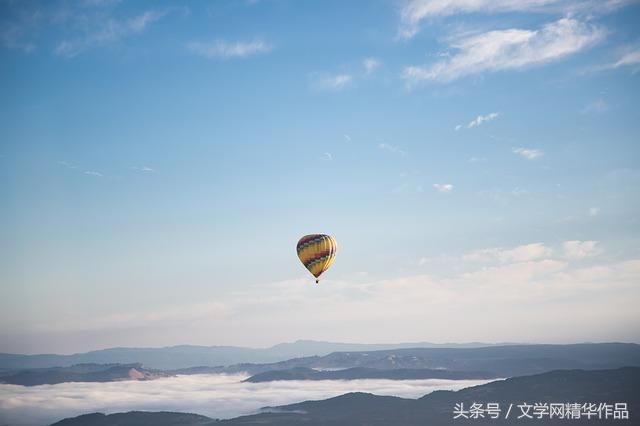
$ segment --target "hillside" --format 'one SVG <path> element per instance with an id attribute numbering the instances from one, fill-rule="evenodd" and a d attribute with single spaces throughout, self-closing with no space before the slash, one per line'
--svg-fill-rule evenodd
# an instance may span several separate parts
<path id="1" fill-rule="evenodd" d="M 369 368 L 357 367 L 340 370 L 319 371 L 303 367 L 299 367 L 286 370 L 279 370 L 269 371 L 251 376 L 244 382 L 252 382 L 256 383 L 280 380 L 346 380 L 369 379 L 407 380 L 428 379 L 449 379 L 454 380 L 477 379 L 487 379 L 498 378 L 494 373 L 484 372 L 465 371 L 465 372 L 458 371 L 427 369 L 398 369 L 384 370 Z"/>
<path id="2" fill-rule="evenodd" d="M 95 413 L 83 415 L 72 418 L 65 419 L 55 423 L 54 426 L 183 426 L 196 426 L 210 424 L 215 421 L 205 416 L 195 414 L 167 412 L 147 412 L 134 411 L 125 413 L 118 413 L 107 415 L 100 413 Z"/>
<path id="3" fill-rule="evenodd" d="M 6 375 L 0 376 L 0 383 L 23 385 L 24 386 L 32 386 L 46 384 L 55 384 L 67 382 L 106 382 L 124 380 L 150 380 L 168 376 L 168 374 L 157 370 L 150 370 L 145 368 L 140 364 L 80 364 L 69 367 L 60 367 L 37 369 L 24 370 Z"/>
<path id="4" fill-rule="evenodd" d="M 469 424 L 520 424 L 527 421 L 516 417 L 522 414 L 516 404 L 555 403 L 607 403 L 626 402 L 632 417 L 640 412 L 640 368 L 622 368 L 613 370 L 597 370 L 593 371 L 575 370 L 554 371 L 538 375 L 511 378 L 457 391 L 437 391 L 416 400 L 360 393 L 352 393 L 321 401 L 310 401 L 272 408 L 271 412 L 222 421 L 224 425 L 353 425 L 397 425 L 410 426 L 427 424 L 431 426 L 459 424 L 466 419 L 453 420 L 453 411 L 456 404 L 461 403 L 468 409 L 474 403 L 496 403 L 503 408 L 499 418 L 468 419 Z M 570 420 L 550 419 L 548 415 L 543 418 L 530 420 L 531 424 L 565 424 Z M 611 419 L 596 423 L 631 424 L 634 419 L 627 421 Z M 584 419 L 572 419 L 569 424 L 592 424 L 595 422 Z M 511 418 L 504 418 L 510 404 L 514 404 Z"/>

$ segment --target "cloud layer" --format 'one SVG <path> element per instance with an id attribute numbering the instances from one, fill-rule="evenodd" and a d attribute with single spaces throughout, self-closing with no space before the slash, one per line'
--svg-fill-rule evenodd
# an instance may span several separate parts
<path id="1" fill-rule="evenodd" d="M 359 391 L 412 398 L 416 398 L 437 389 L 454 390 L 487 382 L 470 380 L 457 381 L 449 380 L 422 380 L 404 381 L 384 380 L 324 381 L 283 381 L 267 383 L 243 383 L 244 375 L 192 375 L 167 378 L 150 381 L 127 381 L 104 383 L 69 383 L 28 387 L 13 385 L 0 385 L 0 423 L 18 426 L 39 426 L 52 423 L 63 418 L 96 411 L 110 413 L 136 410 L 189 412 L 206 415 L 213 418 L 227 418 L 254 413 L 262 407 L 280 405 L 307 400 L 323 399 L 354 391 Z"/>
<path id="2" fill-rule="evenodd" d="M 117 336 L 122 345 L 161 346 L 184 341 L 184 330 L 189 329 L 189 344 L 246 344 L 247 338 L 259 334 L 264 340 L 253 339 L 254 344 L 265 345 L 302 338 L 317 340 L 375 342 L 430 341 L 438 342 L 487 341 L 522 341 L 522 330 L 527 329 L 526 341 L 532 342 L 637 341 L 640 322 L 635 302 L 640 296 L 640 260 L 631 256 L 613 260 L 607 253 L 606 246 L 594 240 L 570 240 L 553 244 L 536 241 L 512 247 L 485 247 L 463 253 L 431 257 L 424 255 L 401 262 L 397 260 L 385 260 L 389 267 L 403 268 L 401 272 L 391 273 L 388 279 L 369 279 L 367 274 L 327 278 L 322 286 L 312 286 L 308 277 L 302 273 L 298 278 L 275 282 L 263 282 L 218 296 L 215 300 L 178 304 L 143 312 L 138 309 L 109 314 L 97 314 L 90 320 L 71 312 L 21 332 L 21 339 L 56 339 L 50 347 L 68 347 L 81 338 L 85 347 L 93 341 L 102 342 Z M 0 335 L 6 346 L 16 337 Z M 444 319 L 447 327 L 430 327 Z M 544 317 L 539 316 L 540 309 L 544 309 Z"/>

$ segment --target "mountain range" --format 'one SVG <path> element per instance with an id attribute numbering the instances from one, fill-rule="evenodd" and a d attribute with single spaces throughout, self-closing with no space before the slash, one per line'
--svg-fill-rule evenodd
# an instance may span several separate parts
<path id="1" fill-rule="evenodd" d="M 284 370 L 278 370 L 259 373 L 248 378 L 244 381 L 254 383 L 285 380 L 345 380 L 368 379 L 409 380 L 432 379 L 467 380 L 476 380 L 498 378 L 496 374 L 488 372 L 464 371 L 454 371 L 442 369 L 389 369 L 385 370 L 370 368 L 356 367 L 338 370 L 317 370 L 301 367 Z"/>
<path id="2" fill-rule="evenodd" d="M 196 366 L 178 369 L 166 369 L 150 368 L 141 363 L 109 364 L 86 363 L 77 365 L 42 368 L 3 369 L 0 373 L 0 382 L 30 386 L 35 385 L 79 381 L 149 380 L 165 376 L 196 374 L 249 374 L 248 382 L 262 382 L 278 380 L 347 380 L 371 378 L 400 380 L 433 378 L 444 379 L 480 379 L 501 378 L 534 374 L 561 369 L 582 369 L 589 370 L 618 368 L 628 366 L 640 366 L 640 344 L 603 343 L 598 344 L 550 345 L 517 345 L 459 348 L 407 348 L 366 351 L 333 352 L 327 355 L 296 358 L 272 363 L 244 363 L 227 366 Z"/>
<path id="3" fill-rule="evenodd" d="M 274 363 L 260 364 L 238 364 L 222 368 L 210 369 L 209 372 L 230 373 L 246 372 L 253 375 L 270 371 L 280 371 L 303 367 L 318 370 L 334 370 L 352 368 L 368 368 L 382 370 L 409 369 L 428 369 L 467 372 L 483 372 L 492 374 L 496 377 L 508 377 L 539 373 L 559 369 L 607 369 L 628 366 L 640 366 L 640 345 L 624 343 L 586 343 L 566 345 L 516 345 L 463 348 L 407 348 L 384 350 L 351 352 L 334 352 L 328 355 L 297 358 Z"/>
<path id="4" fill-rule="evenodd" d="M 64 367 L 80 364 L 94 363 L 99 364 L 115 364 L 140 363 L 151 369 L 180 369 L 198 366 L 228 366 L 239 363 L 270 363 L 289 359 L 316 355 L 320 356 L 340 351 L 365 351 L 420 347 L 429 348 L 466 348 L 492 346 L 492 344 L 478 343 L 452 343 L 438 344 L 425 342 L 390 344 L 360 344 L 327 342 L 307 340 L 300 340 L 290 343 L 282 343 L 266 348 L 252 348 L 228 346 L 205 346 L 185 345 L 157 348 L 112 348 L 68 355 L 46 354 L 26 355 L 20 354 L 0 353 L 0 371 L 35 368 Z"/>
<path id="5" fill-rule="evenodd" d="M 69 382 L 106 382 L 126 380 L 152 380 L 161 377 L 168 377 L 170 374 L 157 370 L 151 370 L 144 368 L 140 363 L 126 364 L 95 364 L 79 364 L 68 367 L 56 367 L 36 369 L 30 369 L 22 370 L 4 375 L 0 375 L 0 383 L 23 385 L 24 386 L 33 386 L 45 384 L 55 384 Z"/>

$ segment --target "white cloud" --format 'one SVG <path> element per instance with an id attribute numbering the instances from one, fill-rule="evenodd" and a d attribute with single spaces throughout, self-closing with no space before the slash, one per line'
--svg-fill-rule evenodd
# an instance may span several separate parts
<path id="1" fill-rule="evenodd" d="M 480 13 L 538 12 L 547 13 L 558 13 L 568 16 L 580 14 L 608 13 L 635 2 L 637 0 L 405 0 L 400 10 L 400 27 L 398 31 L 398 37 L 402 39 L 410 39 L 419 32 L 422 21 L 430 18 L 450 16 L 459 14 Z"/>
<path id="2" fill-rule="evenodd" d="M 472 128 L 480 125 L 485 122 L 491 121 L 497 118 L 500 115 L 496 112 L 493 112 L 486 115 L 478 115 L 475 119 L 468 123 L 467 127 Z"/>
<path id="3" fill-rule="evenodd" d="M 243 58 L 254 55 L 270 52 L 274 47 L 259 38 L 249 42 L 230 42 L 223 40 L 216 40 L 209 42 L 202 42 L 194 41 L 187 44 L 187 50 L 194 54 L 209 58 Z"/>
<path id="4" fill-rule="evenodd" d="M 420 29 L 420 24 L 425 18 L 440 16 L 447 16 L 462 13 L 485 12 L 500 12 L 523 11 L 533 10 L 538 7 L 550 4 L 556 3 L 560 0 L 410 0 L 405 2 L 400 11 L 401 25 L 398 34 L 400 38 L 408 39 L 416 35 Z"/>
<path id="5" fill-rule="evenodd" d="M 592 216 L 597 216 L 599 214 L 600 210 L 598 207 L 590 207 L 588 211 L 589 215 Z"/>
<path id="6" fill-rule="evenodd" d="M 525 262 L 548 258 L 552 255 L 553 250 L 542 243 L 532 243 L 508 249 L 500 248 L 491 248 L 479 250 L 463 256 L 463 260 L 467 261 L 478 262 L 497 261 L 502 263 Z"/>
<path id="7" fill-rule="evenodd" d="M 609 109 L 609 105 L 602 99 L 597 100 L 589 103 L 581 110 L 581 114 L 586 115 L 595 114 L 593 115 L 601 114 L 605 112 Z"/>
<path id="8" fill-rule="evenodd" d="M 130 169 L 142 172 L 145 172 L 152 173 L 156 171 L 154 169 L 147 166 L 134 166 Z"/>
<path id="9" fill-rule="evenodd" d="M 108 19 L 103 22 L 96 19 L 96 29 L 79 38 L 59 42 L 54 49 L 54 54 L 71 58 L 92 47 L 105 45 L 116 42 L 124 38 L 141 33 L 151 24 L 163 18 L 167 13 L 166 11 L 146 11 L 140 15 L 124 20 Z"/>
<path id="10" fill-rule="evenodd" d="M 511 194 L 516 197 L 521 196 L 528 195 L 529 193 L 529 191 L 523 188 L 517 187 L 516 187 L 511 190 Z"/>
<path id="11" fill-rule="evenodd" d="M 24 25 L 20 25 L 14 22 L 0 22 L 0 45 L 5 48 L 19 50 L 25 53 L 33 52 L 36 48 L 36 43 L 26 40 L 26 29 Z"/>
<path id="12" fill-rule="evenodd" d="M 70 170 L 73 170 L 77 172 L 82 173 L 86 175 L 98 177 L 103 177 L 103 174 L 97 171 L 91 170 L 84 170 L 78 166 L 70 163 L 66 161 L 58 161 L 59 165 L 66 168 Z"/>
<path id="13" fill-rule="evenodd" d="M 486 380 L 412 380 L 408 381 L 392 380 L 366 380 L 280 381 L 260 383 L 242 383 L 247 375 L 186 375 L 147 381 L 123 381 L 100 383 L 68 383 L 28 387 L 0 384 L 0 422 L 17 426 L 33 426 L 53 423 L 63 418 L 92 412 L 115 413 L 135 410 L 189 412 L 216 418 L 227 418 L 254 413 L 264 406 L 284 405 L 305 400 L 320 400 L 356 391 L 410 398 L 417 398 L 435 390 L 456 390 L 466 387 L 486 383 Z"/>
<path id="14" fill-rule="evenodd" d="M 540 157 L 544 155 L 544 151 L 537 149 L 532 149 L 520 147 L 518 148 L 513 148 L 512 151 L 513 153 L 518 155 L 528 160 L 533 160 Z"/>
<path id="15" fill-rule="evenodd" d="M 338 91 L 345 89 L 351 86 L 353 82 L 353 77 L 348 74 L 327 75 L 319 74 L 315 74 L 312 76 L 313 80 L 312 86 L 317 90 Z"/>
<path id="16" fill-rule="evenodd" d="M 453 186 L 452 184 L 434 183 L 432 186 L 437 190 L 440 192 L 445 193 L 451 193 L 453 190 Z"/>
<path id="17" fill-rule="evenodd" d="M 468 160 L 469 163 L 474 163 L 486 161 L 486 158 L 480 157 L 470 157 Z"/>
<path id="18" fill-rule="evenodd" d="M 596 255 L 599 251 L 597 247 L 597 241 L 581 241 L 575 240 L 573 241 L 567 241 L 563 243 L 563 249 L 566 257 L 573 259 L 580 259 Z"/>
<path id="19" fill-rule="evenodd" d="M 378 149 L 386 151 L 403 156 L 407 156 L 407 152 L 396 146 L 385 143 L 381 143 L 379 144 L 378 145 Z"/>
<path id="20" fill-rule="evenodd" d="M 592 24 L 580 22 L 571 18 L 564 18 L 545 25 L 539 30 L 512 29 L 492 31 L 462 38 L 453 42 L 451 46 L 456 52 L 447 59 L 428 66 L 409 66 L 404 69 L 403 75 L 409 87 L 427 81 L 446 82 L 466 76 L 487 72 L 494 72 L 504 70 L 516 70 L 548 63 L 578 52 L 596 43 L 604 38 L 605 34 L 604 30 Z"/>
<path id="21" fill-rule="evenodd" d="M 58 161 L 58 164 L 66 168 L 74 170 L 78 170 L 79 168 L 79 167 L 70 163 L 66 161 Z"/>
<path id="22" fill-rule="evenodd" d="M 322 157 L 322 159 L 329 161 L 333 160 L 333 157 L 331 153 L 327 152 L 325 152 Z"/>
<path id="23" fill-rule="evenodd" d="M 634 50 L 636 51 L 629 52 L 623 55 L 618 61 L 613 64 L 613 68 L 616 68 L 624 66 L 640 64 L 640 50 Z"/>
<path id="24" fill-rule="evenodd" d="M 370 74 L 376 70 L 380 65 L 380 61 L 375 58 L 365 58 L 363 61 L 363 66 L 367 75 Z"/>
<path id="25" fill-rule="evenodd" d="M 619 58 L 618 60 L 601 68 L 602 69 L 615 69 L 623 67 L 627 67 L 631 66 L 635 68 L 636 71 L 640 65 L 640 48 L 636 47 L 631 49 L 627 49 Z"/>
<path id="26" fill-rule="evenodd" d="M 414 184 L 409 182 L 403 182 L 403 183 L 397 186 L 394 190 L 394 192 L 402 194 L 420 193 L 424 192 L 424 190 L 423 186 Z"/>
<path id="27" fill-rule="evenodd" d="M 463 127 L 461 126 L 463 125 L 459 124 L 454 127 L 454 131 L 458 131 Z"/>

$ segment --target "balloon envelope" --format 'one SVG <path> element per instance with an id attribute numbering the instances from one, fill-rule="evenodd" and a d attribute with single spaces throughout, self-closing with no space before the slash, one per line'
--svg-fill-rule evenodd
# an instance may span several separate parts
<path id="1" fill-rule="evenodd" d="M 334 260 L 337 249 L 337 244 L 335 239 L 329 235 L 321 234 L 310 234 L 302 237 L 297 244 L 297 253 L 299 258 L 303 264 L 309 271 L 313 275 L 317 278 L 330 267 Z"/>

